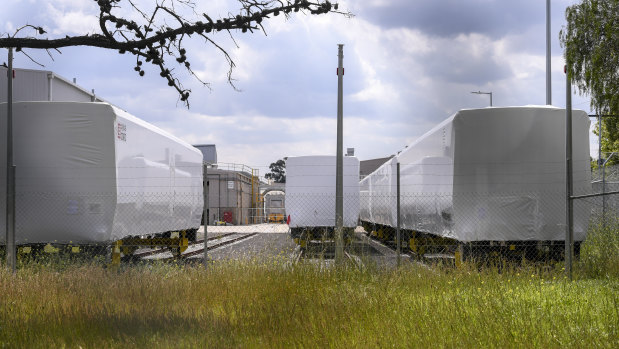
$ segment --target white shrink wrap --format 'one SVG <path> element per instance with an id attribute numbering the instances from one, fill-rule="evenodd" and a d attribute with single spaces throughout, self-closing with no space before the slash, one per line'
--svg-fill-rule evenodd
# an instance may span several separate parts
<path id="1" fill-rule="evenodd" d="M 290 228 L 313 227 L 335 227 L 336 156 L 301 156 L 299 157 L 288 157 L 286 161 L 285 210 L 290 219 Z M 355 157 L 343 157 L 343 227 L 357 227 L 359 212 L 359 160 Z"/>
<path id="2" fill-rule="evenodd" d="M 61 243 L 106 243 L 127 237 L 198 228 L 200 224 L 203 204 L 202 185 L 202 155 L 199 150 L 164 131 L 117 108 L 105 103 L 47 102 L 18 102 L 13 105 L 14 163 L 16 167 L 16 241 L 21 244 L 54 242 Z M 0 191 L 0 242 L 5 240 L 6 187 L 2 184 Z M 6 144 L 6 105 L 0 105 L 0 144 Z M 0 152 L 0 182 L 6 182 L 6 152 Z"/>
<path id="3" fill-rule="evenodd" d="M 363 195 L 362 220 L 395 227 L 396 178 L 385 174 L 395 172 L 395 162 L 401 162 L 401 225 L 403 229 L 418 231 L 462 241 L 540 241 L 565 239 L 565 190 L 566 186 L 565 163 L 565 110 L 549 106 L 526 106 L 461 110 L 428 132 L 362 181 Z M 584 111 L 573 110 L 573 163 L 574 195 L 591 194 L 589 152 L 589 117 Z M 584 241 L 591 208 L 586 200 L 576 200 L 574 206 L 574 236 L 576 241 Z M 386 183 L 378 188 L 373 183 Z"/>
<path id="4" fill-rule="evenodd" d="M 392 158 L 366 178 L 364 178 L 364 182 L 367 182 L 367 190 L 372 194 L 367 199 L 372 208 L 368 213 L 372 222 L 385 225 L 395 226 L 397 217 L 396 214 L 397 197 L 392 193 L 396 193 L 397 187 L 396 188 L 397 180 L 396 174 L 397 168 L 397 160 Z M 364 191 L 363 196 L 366 196 Z"/>

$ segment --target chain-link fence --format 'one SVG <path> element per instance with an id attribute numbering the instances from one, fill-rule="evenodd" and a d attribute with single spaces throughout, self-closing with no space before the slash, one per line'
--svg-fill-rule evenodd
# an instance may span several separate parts
<path id="1" fill-rule="evenodd" d="M 438 175 L 424 176 L 409 172 L 401 175 L 399 193 L 396 173 L 388 173 L 376 180 L 345 180 L 342 229 L 336 229 L 336 198 L 332 186 L 286 184 L 285 191 L 263 196 L 256 177 L 249 171 L 232 171 L 209 166 L 206 170 L 206 181 L 175 174 L 173 181 L 166 175 L 123 178 L 124 186 L 105 192 L 105 176 L 99 176 L 87 192 L 46 191 L 34 183 L 54 172 L 50 169 L 32 172 L 38 176 L 18 177 L 15 200 L 15 237 L 18 260 L 35 260 L 41 256 L 56 256 L 60 259 L 96 260 L 106 264 L 127 261 L 191 261 L 196 263 L 249 255 L 256 252 L 277 255 L 284 254 L 294 261 L 302 258 L 328 260 L 334 259 L 340 230 L 344 255 L 358 263 L 377 263 L 381 265 L 394 265 L 399 259 L 428 263 L 437 261 L 455 264 L 465 261 L 494 262 L 555 262 L 565 259 L 566 199 L 562 181 L 541 180 L 533 182 L 536 190 L 499 190 L 504 183 L 495 183 L 475 191 L 459 190 L 453 179 Z M 619 215 L 619 194 L 574 200 L 574 248 L 577 256 L 589 236 L 600 226 L 615 229 Z M 602 192 L 601 182 L 594 177 L 593 183 L 579 182 L 574 192 L 579 195 Z M 615 175 L 608 173 L 605 182 L 604 192 L 616 192 L 619 188 Z M 64 184 L 85 179 L 62 178 Z M 324 176 L 315 174 L 310 179 L 324 180 Z M 204 212 L 208 218 L 205 237 Z M 6 235 L 3 230 L 0 243 L 4 244 Z M 191 173 L 194 169 L 185 169 L 178 172 Z M 4 214 L 0 225 L 6 226 Z M 516 177 L 510 177 L 510 181 L 521 181 Z"/>
<path id="2" fill-rule="evenodd" d="M 592 191 L 595 193 L 610 193 L 619 191 L 619 165 L 613 165 L 595 169 L 592 173 Z M 593 207 L 593 213 L 598 216 L 604 217 L 607 214 L 611 216 L 619 210 L 619 196 L 615 195 L 605 195 L 587 199 Z"/>

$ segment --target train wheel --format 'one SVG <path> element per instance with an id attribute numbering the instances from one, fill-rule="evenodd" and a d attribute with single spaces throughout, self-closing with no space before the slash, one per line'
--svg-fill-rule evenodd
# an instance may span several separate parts
<path id="1" fill-rule="evenodd" d="M 528 261 L 536 261 L 540 258 L 538 258 L 538 254 L 537 247 L 534 245 L 528 244 L 524 246 L 524 258 Z"/>
<path id="2" fill-rule="evenodd" d="M 189 241 L 194 242 L 197 240 L 197 231 L 194 229 L 190 230 L 189 229 L 186 233 L 186 236 Z"/>
<path id="3" fill-rule="evenodd" d="M 181 256 L 181 248 L 177 247 L 173 247 L 169 249 L 171 250 L 170 251 L 174 257 L 175 258 L 180 258 Z"/>

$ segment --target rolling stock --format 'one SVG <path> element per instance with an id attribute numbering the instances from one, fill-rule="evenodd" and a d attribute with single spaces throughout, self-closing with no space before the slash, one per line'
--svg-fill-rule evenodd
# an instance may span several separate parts
<path id="1" fill-rule="evenodd" d="M 15 219 L 15 236 L 18 244 L 104 244 L 132 237 L 159 235 L 167 238 L 173 232 L 183 232 L 188 237 L 195 237 L 195 232 L 199 227 L 203 208 L 202 155 L 200 151 L 170 134 L 107 103 L 45 102 L 19 102 L 13 104 L 14 161 L 16 174 Z M 6 143 L 6 108 L 1 106 L 0 142 Z M 0 152 L 0 181 L 6 183 L 6 152 Z M 0 186 L 0 212 L 6 212 L 6 187 Z M 5 214 L 0 214 L 0 244 L 5 240 Z"/>
<path id="2" fill-rule="evenodd" d="M 394 240 L 397 224 L 396 201 L 396 165 L 400 163 L 400 225 L 403 242 L 419 255 L 434 252 L 465 254 L 504 252 L 519 255 L 525 253 L 531 257 L 545 253 L 559 255 L 564 251 L 566 206 L 565 143 L 565 110 L 548 106 L 526 106 L 462 110 L 456 113 L 419 138 L 360 182 L 361 200 L 361 220 L 366 229 L 388 240 Z M 589 119 L 584 111 L 573 111 L 573 165 L 574 195 L 591 193 L 589 153 Z M 574 201 L 574 239 L 577 248 L 586 235 L 591 206 L 585 201 Z"/>
<path id="3" fill-rule="evenodd" d="M 270 194 L 265 195 L 265 214 L 267 218 L 267 223 L 286 223 L 285 204 L 285 196 L 282 192 L 282 194 L 269 193 Z"/>
<path id="4" fill-rule="evenodd" d="M 286 161 L 285 210 L 289 218 L 289 224 L 293 238 L 308 239 L 323 238 L 332 234 L 335 226 L 336 162 L 336 156 L 301 156 L 299 157 L 288 157 Z M 359 214 L 359 160 L 355 157 L 343 157 L 343 226 L 347 232 L 351 232 L 357 226 Z"/>

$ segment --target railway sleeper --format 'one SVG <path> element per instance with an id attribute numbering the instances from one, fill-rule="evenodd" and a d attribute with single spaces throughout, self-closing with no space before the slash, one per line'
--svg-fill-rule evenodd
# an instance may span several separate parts
<path id="1" fill-rule="evenodd" d="M 118 266 L 122 260 L 132 260 L 135 252 L 141 248 L 166 248 L 170 250 L 175 258 L 179 258 L 184 251 L 188 248 L 190 240 L 188 236 L 192 237 L 195 242 L 195 230 L 184 230 L 177 232 L 168 232 L 156 235 L 155 237 L 131 237 L 113 242 L 111 264 L 113 266 Z"/>
<path id="2" fill-rule="evenodd" d="M 308 227 L 304 228 L 291 228 L 291 236 L 296 244 L 305 250 L 309 249 L 320 252 L 325 252 L 335 246 L 335 229 L 332 227 Z M 343 230 L 343 241 L 345 246 L 351 245 L 354 237 L 354 229 L 346 227 Z"/>

